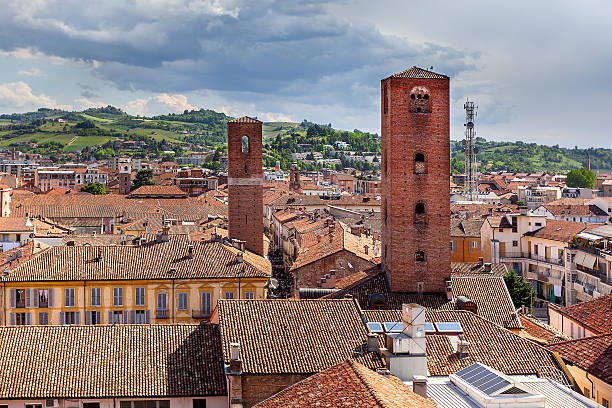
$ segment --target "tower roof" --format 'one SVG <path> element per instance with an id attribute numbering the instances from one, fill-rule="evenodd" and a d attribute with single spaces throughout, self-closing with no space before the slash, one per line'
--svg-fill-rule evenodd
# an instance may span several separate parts
<path id="1" fill-rule="evenodd" d="M 243 117 L 233 119 L 228 122 L 230 123 L 262 123 L 262 122 L 256 119 L 246 116 L 241 116 Z"/>
<path id="2" fill-rule="evenodd" d="M 389 77 L 398 78 L 422 78 L 443 79 L 448 79 L 449 77 L 445 75 L 436 73 L 428 70 L 414 66 L 408 69 L 394 74 Z"/>

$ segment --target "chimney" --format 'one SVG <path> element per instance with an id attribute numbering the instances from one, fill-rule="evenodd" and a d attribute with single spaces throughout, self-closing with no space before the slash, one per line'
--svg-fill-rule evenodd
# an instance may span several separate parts
<path id="1" fill-rule="evenodd" d="M 230 350 L 231 357 L 230 362 L 230 372 L 233 374 L 240 374 L 242 371 L 242 363 L 240 355 L 241 351 L 240 347 L 240 343 L 230 343 L 231 352 Z"/>
<path id="2" fill-rule="evenodd" d="M 397 377 L 404 381 L 409 381 L 416 376 L 427 376 L 427 370 L 426 341 L 425 322 L 425 308 L 416 304 L 403 304 L 401 313 L 402 325 L 402 332 L 393 332 L 385 334 L 386 345 L 385 350 L 381 350 L 383 353 L 383 357 L 387 358 L 389 370 Z"/>
<path id="3" fill-rule="evenodd" d="M 415 375 L 412 380 L 413 382 L 413 392 L 425 398 L 427 398 L 427 377 L 422 375 Z"/>
<path id="4" fill-rule="evenodd" d="M 487 272 L 491 272 L 492 270 L 492 263 L 484 263 L 484 271 Z"/>
<path id="5" fill-rule="evenodd" d="M 374 333 L 368 333 L 367 336 L 367 350 L 371 352 L 374 352 L 379 351 L 378 335 Z"/>
<path id="6" fill-rule="evenodd" d="M 465 358 L 469 356 L 468 348 L 469 344 L 470 343 L 466 340 L 459 339 L 457 342 L 457 357 L 460 358 Z"/>
<path id="7" fill-rule="evenodd" d="M 479 265 L 482 266 L 484 265 L 484 259 L 483 257 L 479 257 L 478 260 Z"/>
<path id="8" fill-rule="evenodd" d="M 446 279 L 445 282 L 445 291 L 448 300 L 452 300 L 453 299 L 452 288 L 452 283 L 451 279 Z"/>
<path id="9" fill-rule="evenodd" d="M 189 259 L 193 259 L 194 247 L 194 245 L 193 244 L 189 244 L 188 247 L 188 255 L 187 255 Z"/>
<path id="10" fill-rule="evenodd" d="M 364 252 L 367 256 L 368 252 L 368 248 L 369 249 L 368 245 L 364 245 Z"/>
<path id="11" fill-rule="evenodd" d="M 237 255 L 237 263 L 243 263 L 244 261 L 244 254 L 243 252 L 239 252 Z"/>

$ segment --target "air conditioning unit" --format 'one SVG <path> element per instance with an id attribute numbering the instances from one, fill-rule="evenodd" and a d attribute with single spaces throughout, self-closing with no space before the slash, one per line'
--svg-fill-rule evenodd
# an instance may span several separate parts
<path id="1" fill-rule="evenodd" d="M 49 399 L 45 400 L 45 407 L 50 408 L 58 408 L 59 406 L 59 400 L 55 399 Z"/>

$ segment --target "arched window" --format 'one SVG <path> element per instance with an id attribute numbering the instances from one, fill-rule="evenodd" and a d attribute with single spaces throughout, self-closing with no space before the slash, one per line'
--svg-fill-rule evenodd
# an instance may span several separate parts
<path id="1" fill-rule="evenodd" d="M 425 205 L 422 203 L 417 203 L 415 207 L 415 214 L 424 214 L 425 212 Z"/>
<path id="2" fill-rule="evenodd" d="M 425 174 L 426 172 L 425 159 L 424 153 L 419 152 L 415 154 L 414 165 L 414 173 L 417 174 Z"/>
<path id="3" fill-rule="evenodd" d="M 425 252 L 423 251 L 417 251 L 415 254 L 415 261 L 418 262 L 425 262 L 426 260 Z"/>
<path id="4" fill-rule="evenodd" d="M 411 113 L 431 113 L 430 97 L 429 92 L 425 87 L 421 86 L 417 86 L 412 89 L 410 93 L 410 103 L 409 105 Z"/>
<path id="5" fill-rule="evenodd" d="M 245 135 L 244 134 L 241 141 L 242 153 L 249 153 L 250 149 L 249 141 L 249 137 Z"/>

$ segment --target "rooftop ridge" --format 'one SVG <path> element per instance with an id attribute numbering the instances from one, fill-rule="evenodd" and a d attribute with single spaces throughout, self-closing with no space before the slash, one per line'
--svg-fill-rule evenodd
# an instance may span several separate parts
<path id="1" fill-rule="evenodd" d="M 254 118 L 246 116 L 241 116 L 243 117 L 236 118 L 229 121 L 227 122 L 230 123 L 264 123 Z"/>
<path id="2" fill-rule="evenodd" d="M 449 79 L 449 77 L 443 74 L 436 73 L 432 71 L 414 66 L 410 68 L 403 71 L 393 74 L 388 78 L 412 78 L 435 79 Z"/>

